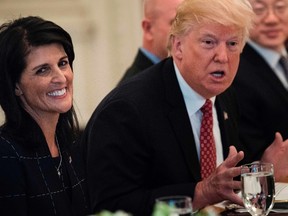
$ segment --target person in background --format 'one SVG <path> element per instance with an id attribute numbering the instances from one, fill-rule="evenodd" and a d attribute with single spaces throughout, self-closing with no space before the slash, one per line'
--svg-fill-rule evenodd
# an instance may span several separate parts
<path id="1" fill-rule="evenodd" d="M 97 107 L 91 117 L 84 131 L 82 142 L 83 152 L 86 158 L 86 167 L 90 201 L 93 212 L 97 212 L 104 209 L 112 211 L 123 210 L 131 213 L 136 216 L 150 215 L 156 198 L 174 195 L 184 195 L 192 197 L 194 211 L 209 205 L 226 200 L 239 204 L 243 204 L 241 198 L 233 191 L 241 189 L 241 182 L 233 178 L 240 175 L 240 169 L 237 165 L 244 157 L 238 137 L 237 128 L 237 103 L 230 88 L 237 71 L 241 52 L 245 44 L 252 23 L 253 9 L 247 0 L 185 0 L 180 3 L 171 30 L 168 47 L 172 57 L 167 58 L 112 90 Z M 286 168 L 275 166 L 275 176 L 277 180 L 288 174 L 288 139 L 284 143 L 278 133 L 268 151 L 263 152 L 263 161 L 268 162 L 271 155 L 278 158 Z"/>
<path id="2" fill-rule="evenodd" d="M 65 30 L 56 24 L 38 17 L 28 16 L 5 23 L 0 28 L 0 103 L 5 115 L 5 122 L 0 128 L 0 215 L 27 216 L 39 215 L 44 216 L 60 215 L 65 216 L 83 216 L 90 213 L 88 205 L 82 157 L 75 142 L 79 128 L 77 118 L 73 106 L 73 76 L 72 65 L 74 58 L 74 52 L 71 37 Z"/>
<path id="3" fill-rule="evenodd" d="M 125 80 L 135 75 L 149 67 L 159 62 L 168 56 L 167 43 L 172 22 L 175 17 L 177 7 L 182 0 L 143 0 L 143 12 L 144 16 L 142 22 L 142 28 L 143 32 L 142 39 L 142 46 L 139 50 L 132 64 L 126 71 L 119 83 L 121 83 Z"/>
<path id="4" fill-rule="evenodd" d="M 250 37 L 241 55 L 239 67 L 233 86 L 236 90 L 241 114 L 239 125 L 240 139 L 241 143 L 246 147 L 246 151 L 250 153 L 251 159 L 259 160 L 264 149 L 268 147 L 273 140 L 276 132 L 280 133 L 284 139 L 288 139 L 288 117 L 287 113 L 288 107 L 288 66 L 287 51 L 285 48 L 285 42 L 288 36 L 288 0 L 249 0 L 255 13 L 253 20 L 254 25 L 250 32 Z M 281 56 L 286 63 L 286 70 L 281 63 Z M 273 156 L 272 160 L 276 163 L 279 158 Z"/>

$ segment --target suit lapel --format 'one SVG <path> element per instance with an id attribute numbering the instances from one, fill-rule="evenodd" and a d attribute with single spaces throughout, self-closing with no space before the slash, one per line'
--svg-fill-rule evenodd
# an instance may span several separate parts
<path id="1" fill-rule="evenodd" d="M 184 158 L 195 180 L 198 181 L 201 179 L 200 174 L 200 166 L 199 162 L 193 134 L 192 129 L 189 118 L 181 91 L 177 80 L 174 68 L 172 59 L 168 59 L 168 60 L 163 68 L 162 73 L 165 87 L 166 91 L 166 96 L 168 104 L 168 108 L 167 113 L 169 121 L 175 133 L 176 138 L 182 150 Z"/>
<path id="2" fill-rule="evenodd" d="M 221 136 L 222 145 L 223 151 L 223 157 L 224 161 L 225 159 L 228 155 L 229 143 L 227 131 L 227 125 L 230 120 L 230 114 L 225 106 L 225 105 L 221 99 L 221 98 L 219 95 L 216 99 L 215 103 L 217 114 L 218 120 Z"/>
<path id="3" fill-rule="evenodd" d="M 238 130 L 238 122 L 237 120 L 239 116 L 239 113 L 235 96 L 234 95 L 230 88 L 227 89 L 227 90 L 216 97 L 215 105 L 216 107 L 217 114 L 220 131 L 223 151 L 224 160 L 228 155 L 229 151 L 229 147 L 230 145 L 234 145 L 237 149 L 237 150 L 241 150 L 243 149 L 238 149 L 239 147 Z"/>

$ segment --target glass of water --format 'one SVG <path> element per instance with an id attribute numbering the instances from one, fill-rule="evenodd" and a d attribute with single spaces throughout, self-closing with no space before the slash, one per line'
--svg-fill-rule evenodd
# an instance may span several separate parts
<path id="1" fill-rule="evenodd" d="M 174 216 L 191 216 L 192 214 L 192 200 L 190 197 L 186 196 L 168 196 L 166 197 L 161 197 L 157 199 L 156 200 L 156 206 L 158 206 L 158 209 L 166 209 L 161 212 L 165 211 L 165 215 Z"/>
<path id="2" fill-rule="evenodd" d="M 275 199 L 275 190 L 274 173 L 273 164 L 269 163 L 262 163 L 259 162 L 255 163 L 243 165 L 242 164 L 241 169 L 242 197 L 245 207 L 251 215 L 256 216 L 266 216 L 270 211 L 273 207 Z"/>

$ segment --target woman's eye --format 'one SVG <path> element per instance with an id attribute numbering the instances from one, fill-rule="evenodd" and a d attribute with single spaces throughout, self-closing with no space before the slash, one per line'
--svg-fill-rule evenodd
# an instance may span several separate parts
<path id="1" fill-rule="evenodd" d="M 50 69 L 47 67 L 43 67 L 39 68 L 36 72 L 36 74 L 41 74 L 45 73 Z"/>
<path id="2" fill-rule="evenodd" d="M 62 67 L 67 65 L 68 63 L 68 61 L 67 60 L 63 60 L 59 62 L 59 66 Z"/>

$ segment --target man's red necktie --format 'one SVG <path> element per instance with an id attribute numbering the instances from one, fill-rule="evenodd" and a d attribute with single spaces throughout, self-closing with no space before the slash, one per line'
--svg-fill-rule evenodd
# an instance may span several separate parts
<path id="1" fill-rule="evenodd" d="M 203 113 L 200 131 L 200 157 L 201 175 L 202 179 L 206 178 L 215 170 L 216 166 L 216 150 L 214 138 L 213 133 L 213 124 L 212 107 L 212 103 L 208 98 L 205 103 L 201 109 L 202 113 Z"/>

